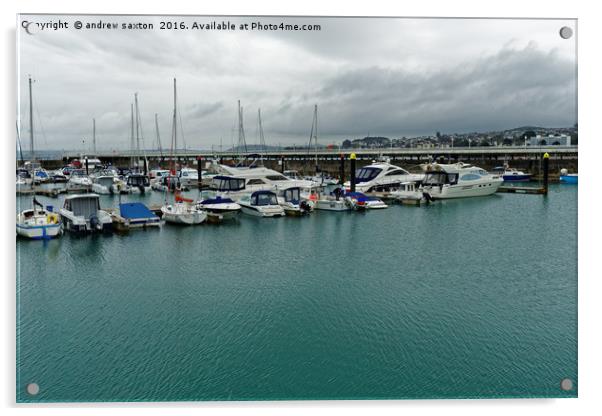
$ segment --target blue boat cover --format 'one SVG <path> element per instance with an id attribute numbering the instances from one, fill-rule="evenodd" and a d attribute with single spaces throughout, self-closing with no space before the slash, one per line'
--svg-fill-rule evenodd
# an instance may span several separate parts
<path id="1" fill-rule="evenodd" d="M 121 216 L 126 219 L 133 220 L 140 219 L 159 218 L 143 204 L 138 202 L 133 202 L 131 203 L 125 203 L 119 204 L 120 212 Z"/>

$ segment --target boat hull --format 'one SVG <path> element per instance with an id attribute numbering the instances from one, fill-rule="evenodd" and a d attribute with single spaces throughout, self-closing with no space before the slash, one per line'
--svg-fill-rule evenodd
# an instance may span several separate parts
<path id="1" fill-rule="evenodd" d="M 322 199 L 315 202 L 314 209 L 318 210 L 335 211 L 348 211 L 352 208 L 342 199 L 338 200 L 330 200 Z"/>
<path id="2" fill-rule="evenodd" d="M 188 212 L 172 208 L 174 206 L 163 206 L 161 209 L 162 215 L 162 219 L 169 223 L 175 224 L 190 225 L 197 225 L 203 223 L 207 218 L 207 213 L 203 211 L 188 211 Z"/>
<path id="3" fill-rule="evenodd" d="M 561 183 L 572 184 L 578 184 L 578 176 L 576 175 L 561 175 L 560 178 L 559 177 Z"/>
<path id="4" fill-rule="evenodd" d="M 285 212 L 283 208 L 279 206 L 268 206 L 256 207 L 244 205 L 241 204 L 242 210 L 243 213 L 248 215 L 260 217 L 280 217 L 285 215 Z"/>
<path id="5" fill-rule="evenodd" d="M 503 175 L 502 179 L 506 182 L 526 182 L 530 181 L 532 175 L 528 174 L 518 174 L 516 175 Z"/>
<path id="6" fill-rule="evenodd" d="M 59 224 L 35 225 L 34 226 L 17 224 L 16 229 L 17 234 L 23 237 L 31 239 L 49 239 L 54 238 L 60 235 L 62 230 L 60 222 Z"/>
<path id="7" fill-rule="evenodd" d="M 504 181 L 500 180 L 493 182 L 479 183 L 471 184 L 445 185 L 441 187 L 437 186 L 427 187 L 423 189 L 432 199 L 449 199 L 473 197 L 488 196 L 494 194 Z"/>

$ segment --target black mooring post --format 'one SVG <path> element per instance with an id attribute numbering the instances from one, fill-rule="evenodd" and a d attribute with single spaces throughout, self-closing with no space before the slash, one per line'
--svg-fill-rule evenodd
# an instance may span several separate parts
<path id="1" fill-rule="evenodd" d="M 86 174 L 88 177 L 89 173 L 89 162 L 87 156 L 85 159 L 85 164 Z"/>
<path id="2" fill-rule="evenodd" d="M 202 158 L 203 157 L 199 156 L 197 158 L 197 164 L 198 182 L 198 188 L 201 189 L 202 185 Z"/>
<path id="3" fill-rule="evenodd" d="M 147 160 L 145 157 L 143 165 L 143 172 L 145 176 L 146 176 L 148 172 Z"/>
<path id="4" fill-rule="evenodd" d="M 350 156 L 350 190 L 351 192 L 355 192 L 355 182 L 356 159 L 356 155 L 357 154 L 353 153 Z"/>
<path id="5" fill-rule="evenodd" d="M 546 195 L 548 194 L 548 188 L 549 160 L 549 155 L 550 154 L 546 153 L 543 156 L 543 194 Z"/>
<path id="6" fill-rule="evenodd" d="M 344 179 L 345 173 L 345 156 L 346 155 L 342 154 L 340 156 L 340 184 L 343 185 L 345 181 L 345 177 Z"/>
<path id="7" fill-rule="evenodd" d="M 281 156 L 281 173 L 285 173 L 284 172 L 286 168 L 285 167 L 285 161 L 284 156 Z"/>

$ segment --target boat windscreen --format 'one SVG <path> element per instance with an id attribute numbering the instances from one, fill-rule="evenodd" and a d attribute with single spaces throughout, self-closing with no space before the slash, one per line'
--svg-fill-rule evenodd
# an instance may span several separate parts
<path id="1" fill-rule="evenodd" d="M 367 182 L 375 178 L 379 175 L 382 170 L 383 169 L 371 167 L 365 167 L 356 171 L 356 181 L 359 182 Z"/>
<path id="2" fill-rule="evenodd" d="M 271 193 L 257 193 L 253 195 L 253 199 L 252 204 L 258 206 L 278 205 L 277 199 L 275 194 Z"/>
<path id="3" fill-rule="evenodd" d="M 86 218 L 90 218 L 91 216 L 96 215 L 99 208 L 99 199 L 86 197 L 87 198 L 77 198 L 70 200 L 70 204 L 71 210 L 74 214 L 74 215 Z"/>

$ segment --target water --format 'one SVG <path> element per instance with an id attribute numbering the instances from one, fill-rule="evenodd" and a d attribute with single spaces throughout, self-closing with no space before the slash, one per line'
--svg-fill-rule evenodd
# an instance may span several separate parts
<path id="1" fill-rule="evenodd" d="M 529 397 L 577 397 L 577 187 L 552 185 L 549 196 L 500 194 L 490 197 L 440 202 L 427 207 L 393 206 L 386 210 L 361 213 L 316 212 L 307 218 L 258 219 L 244 216 L 237 223 L 194 227 L 163 226 L 160 230 L 137 231 L 124 235 L 76 237 L 70 235 L 48 242 L 18 240 L 18 288 L 17 400 L 28 402 L 63 401 L 133 401 Z M 27 383 L 38 383 L 41 393 L 32 397 L 25 392 Z M 571 392 L 560 389 L 561 379 L 572 378 L 575 387 Z M 117 202 L 117 198 L 103 197 L 103 207 Z M 147 202 L 161 200 L 160 193 L 145 197 Z"/>

